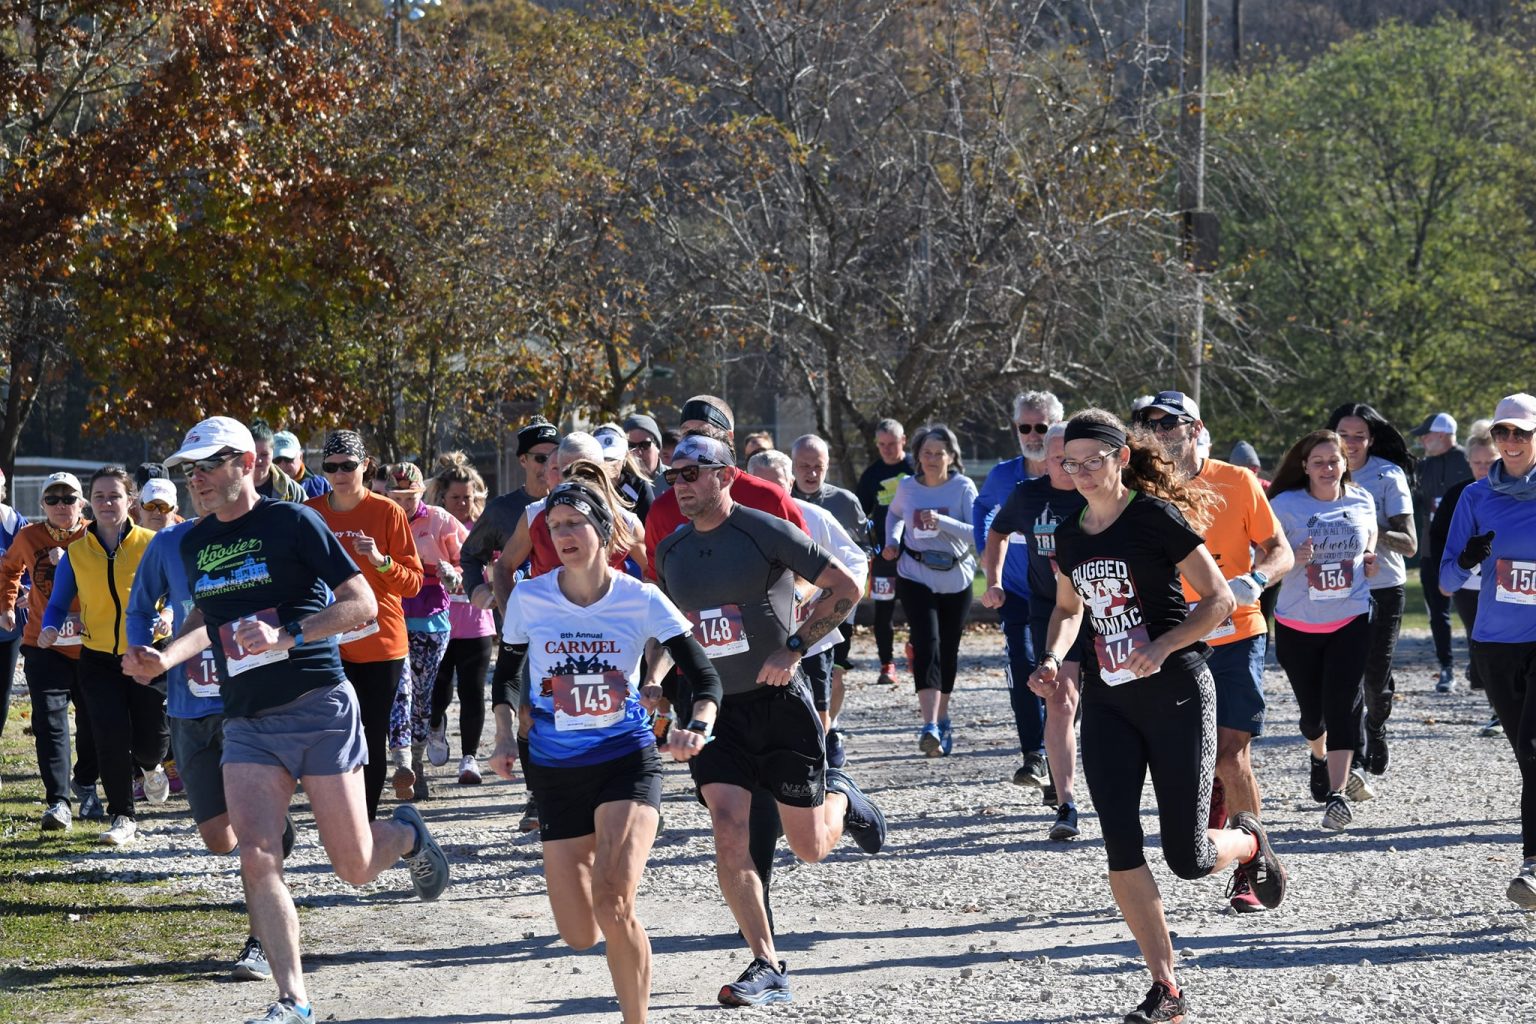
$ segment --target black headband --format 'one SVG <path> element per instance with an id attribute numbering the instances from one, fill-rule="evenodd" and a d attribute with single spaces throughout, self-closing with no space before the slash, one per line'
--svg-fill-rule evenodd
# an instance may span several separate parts
<path id="1" fill-rule="evenodd" d="M 680 421 L 684 423 L 695 420 L 701 420 L 727 432 L 734 432 L 734 426 L 729 417 L 715 405 L 701 399 L 692 399 L 684 404 L 681 410 Z"/>
<path id="2" fill-rule="evenodd" d="M 1126 446 L 1127 440 L 1125 432 L 1117 426 L 1085 420 L 1073 419 L 1067 423 L 1064 438 L 1064 442 L 1082 439 L 1098 440 L 1117 449 Z"/>
<path id="3" fill-rule="evenodd" d="M 594 528 L 605 546 L 610 540 L 613 532 L 613 517 L 602 497 L 594 490 L 579 482 L 567 481 L 551 491 L 546 502 L 546 508 L 562 505 L 569 506 L 585 517 Z"/>

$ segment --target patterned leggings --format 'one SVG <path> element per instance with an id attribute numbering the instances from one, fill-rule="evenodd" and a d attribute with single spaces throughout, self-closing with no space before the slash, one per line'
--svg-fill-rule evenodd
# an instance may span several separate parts
<path id="1" fill-rule="evenodd" d="M 450 632 L 426 632 L 410 631 L 409 635 L 409 663 L 397 690 L 391 713 L 389 736 L 390 748 L 394 750 L 406 749 L 415 744 L 425 743 L 428 735 L 432 693 L 437 673 L 450 639 Z"/>

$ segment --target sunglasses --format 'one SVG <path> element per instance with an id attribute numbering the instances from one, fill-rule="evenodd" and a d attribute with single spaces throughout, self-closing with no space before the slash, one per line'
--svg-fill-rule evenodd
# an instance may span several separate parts
<path id="1" fill-rule="evenodd" d="M 665 470 L 663 476 L 666 483 L 670 486 L 675 484 L 679 478 L 690 484 L 697 482 L 702 472 L 709 470 L 726 468 L 716 464 L 701 464 Z"/>
<path id="2" fill-rule="evenodd" d="M 173 509 L 174 506 L 162 500 L 156 500 L 150 502 L 141 504 L 141 508 L 146 511 L 161 515 L 169 514 Z"/>
<path id="3" fill-rule="evenodd" d="M 1020 435 L 1033 433 L 1043 435 L 1049 431 L 1050 425 L 1043 423 L 1035 424 L 1015 424 Z"/>
<path id="4" fill-rule="evenodd" d="M 550 455 L 549 453 L 534 453 L 529 455 L 530 458 L 539 465 L 544 465 L 549 461 Z"/>
<path id="5" fill-rule="evenodd" d="M 198 473 L 209 474 L 219 469 L 227 463 L 243 454 L 239 452 L 228 452 L 208 458 L 190 461 L 182 464 L 181 468 L 185 477 L 189 478 Z"/>
<path id="6" fill-rule="evenodd" d="M 1116 448 L 1105 452 L 1098 456 L 1083 460 L 1061 459 L 1061 469 L 1069 475 L 1075 475 L 1084 470 L 1091 473 L 1099 471 L 1105 464 L 1108 459 L 1121 449 Z"/>
<path id="7" fill-rule="evenodd" d="M 1530 441 L 1533 436 L 1533 431 L 1516 427 L 1512 427 L 1501 424 L 1493 427 L 1491 431 L 1492 438 L 1496 441 L 1507 441 L 1513 439 L 1523 441 Z"/>
<path id="8" fill-rule="evenodd" d="M 630 451 L 635 452 L 640 452 L 647 451 L 655 446 L 655 442 L 648 438 L 638 442 L 631 442 L 629 446 Z"/>
<path id="9" fill-rule="evenodd" d="M 285 456 L 281 457 L 274 457 L 272 461 L 276 464 L 292 464 L 297 460 L 293 457 L 288 457 Z"/>
<path id="10" fill-rule="evenodd" d="M 74 495 L 67 495 L 52 494 L 43 496 L 42 501 L 46 506 L 74 505 L 78 503 L 80 498 Z"/>
<path id="11" fill-rule="evenodd" d="M 1170 432 L 1185 424 L 1194 422 L 1190 419 L 1174 416 L 1164 416 L 1157 419 L 1144 418 L 1143 422 L 1154 430 L 1162 432 Z"/>
<path id="12" fill-rule="evenodd" d="M 333 463 L 322 463 L 321 469 L 324 474 L 328 474 L 349 473 L 357 470 L 362 463 L 357 460 L 348 460 L 343 462 Z"/>

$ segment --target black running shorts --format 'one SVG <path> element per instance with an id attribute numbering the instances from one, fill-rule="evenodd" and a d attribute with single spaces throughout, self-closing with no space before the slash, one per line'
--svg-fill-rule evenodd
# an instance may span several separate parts
<path id="1" fill-rule="evenodd" d="M 782 804 L 799 807 L 821 806 L 825 793 L 825 750 L 821 723 L 802 675 L 797 675 L 792 684 L 782 688 L 763 686 L 753 693 L 726 697 L 716 719 L 713 740 L 689 762 L 695 784 L 701 789 L 711 783 L 727 784 L 750 790 L 762 785 Z"/>
<path id="2" fill-rule="evenodd" d="M 541 839 L 546 841 L 577 838 L 595 833 L 595 809 L 601 804 L 617 801 L 629 801 L 647 804 L 659 810 L 661 802 L 662 772 L 660 758 L 654 746 L 649 745 L 639 751 L 594 765 L 554 768 L 526 761 L 527 782 L 538 806 Z"/>

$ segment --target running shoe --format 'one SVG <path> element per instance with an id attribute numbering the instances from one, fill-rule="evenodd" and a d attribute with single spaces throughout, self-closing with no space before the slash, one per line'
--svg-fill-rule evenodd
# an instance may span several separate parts
<path id="1" fill-rule="evenodd" d="M 1373 775 L 1382 776 L 1387 769 L 1390 757 L 1385 728 L 1378 732 L 1368 732 L 1365 755 L 1365 768 Z"/>
<path id="2" fill-rule="evenodd" d="M 1287 885 L 1287 872 L 1268 840 L 1266 831 L 1255 814 L 1247 811 L 1240 811 L 1232 816 L 1232 826 L 1254 837 L 1257 847 L 1255 855 L 1241 866 L 1254 894 L 1265 908 L 1273 909 L 1283 903 Z"/>
<path id="3" fill-rule="evenodd" d="M 1445 694 L 1453 692 L 1454 687 L 1454 671 L 1452 667 L 1448 665 L 1440 668 L 1435 689 L 1437 693 Z"/>
<path id="4" fill-rule="evenodd" d="M 1520 906 L 1528 910 L 1536 910 L 1536 858 L 1528 858 L 1524 862 L 1520 871 L 1509 884 L 1506 890 L 1507 897 Z"/>
<path id="5" fill-rule="evenodd" d="M 866 853 L 874 854 L 880 851 L 887 837 L 887 825 L 883 813 L 875 803 L 868 798 L 842 769 L 828 767 L 826 771 L 825 784 L 827 789 L 845 795 L 848 804 L 844 819 L 844 829 Z"/>
<path id="6" fill-rule="evenodd" d="M 896 667 L 894 662 L 886 662 L 881 664 L 879 675 L 877 679 L 877 684 L 882 685 L 894 686 L 896 683 Z"/>
<path id="7" fill-rule="evenodd" d="M 827 763 L 830 767 L 841 768 L 846 765 L 847 756 L 844 738 L 840 730 L 833 728 L 826 733 L 826 751 Z"/>
<path id="8" fill-rule="evenodd" d="M 69 831 L 72 823 L 72 817 L 69 802 L 60 799 L 48 807 L 41 818 L 41 829 L 46 832 L 63 831 Z"/>
<path id="9" fill-rule="evenodd" d="M 128 845 L 134 838 L 137 831 L 136 823 L 134 819 L 125 815 L 117 815 L 112 818 L 110 828 L 100 835 L 99 841 L 100 845 L 121 846 Z"/>
<path id="10" fill-rule="evenodd" d="M 167 801 L 170 791 L 170 785 L 169 776 L 162 765 L 157 764 L 154 768 L 145 773 L 143 785 L 144 796 L 149 803 L 156 804 L 162 804 Z"/>
<path id="11" fill-rule="evenodd" d="M 162 763 L 169 780 L 169 790 L 171 795 L 179 795 L 184 793 L 185 785 L 180 776 L 174 759 L 169 759 Z"/>
<path id="12" fill-rule="evenodd" d="M 396 807 L 393 816 L 397 822 L 410 826 L 416 833 L 416 843 L 414 849 L 403 858 L 407 866 L 416 895 L 423 902 L 435 901 L 449 884 L 449 865 L 439 846 L 430 834 L 422 817 L 413 804 L 406 803 Z"/>
<path id="13" fill-rule="evenodd" d="M 1147 995 L 1138 1007 L 1124 1017 L 1125 1024 L 1178 1024 L 1183 1021 L 1188 1012 L 1188 1004 L 1182 992 L 1176 995 L 1165 982 L 1159 981 L 1153 984 Z"/>
<path id="14" fill-rule="evenodd" d="M 234 980 L 267 980 L 271 978 L 272 972 L 259 939 L 252 935 L 247 938 L 243 948 L 232 967 L 230 976 Z"/>
<path id="15" fill-rule="evenodd" d="M 1309 754 L 1310 776 L 1309 780 L 1311 795 L 1315 803 L 1326 803 L 1331 788 L 1329 778 L 1328 767 L 1326 758 L 1319 759 Z"/>
<path id="16" fill-rule="evenodd" d="M 1056 819 L 1049 831 L 1048 836 L 1051 841 L 1066 842 L 1076 838 L 1080 835 L 1078 823 L 1078 812 L 1075 806 L 1069 802 L 1061 805 L 1057 812 Z"/>
<path id="17" fill-rule="evenodd" d="M 538 830 L 540 826 L 539 814 L 536 799 L 530 793 L 518 826 L 519 831 L 525 833 Z"/>
<path id="18" fill-rule="evenodd" d="M 413 786 L 413 800 L 417 802 L 425 801 L 429 798 L 428 781 L 424 766 L 418 764 L 414 769 L 415 778 Z"/>
<path id="19" fill-rule="evenodd" d="M 1253 890 L 1243 866 L 1237 866 L 1227 888 L 1227 895 L 1231 907 L 1238 913 L 1247 913 L 1262 912 L 1266 909 Z"/>
<path id="20" fill-rule="evenodd" d="M 1365 802 L 1375 798 L 1375 794 L 1364 771 L 1357 767 L 1353 767 L 1350 772 L 1345 790 L 1345 794 L 1351 802 Z"/>
<path id="21" fill-rule="evenodd" d="M 939 719 L 938 725 L 940 736 L 940 756 L 949 756 L 952 752 L 954 740 L 952 726 L 950 718 Z"/>
<path id="22" fill-rule="evenodd" d="M 460 785 L 479 785 L 483 782 L 476 758 L 472 755 L 466 755 L 460 760 L 458 780 Z"/>
<path id="23" fill-rule="evenodd" d="M 83 820 L 100 821 L 106 820 L 105 810 L 100 800 L 95 784 L 84 786 L 77 783 L 72 783 L 72 790 L 79 804 L 80 816 Z"/>
<path id="24" fill-rule="evenodd" d="M 941 756 L 942 738 L 937 724 L 925 724 L 919 732 L 919 749 L 922 754 L 929 757 Z"/>
<path id="25" fill-rule="evenodd" d="M 1225 829 L 1227 822 L 1227 812 L 1223 785 L 1219 777 L 1215 777 L 1212 784 L 1212 793 L 1207 825 L 1208 829 Z"/>
<path id="26" fill-rule="evenodd" d="M 1059 803 L 1059 799 L 1057 790 L 1053 782 L 1048 781 L 1042 791 L 1042 804 L 1056 810 Z"/>
<path id="27" fill-rule="evenodd" d="M 133 799 L 135 803 L 146 802 L 147 798 L 144 781 L 142 773 L 138 773 L 135 777 L 133 788 Z"/>
<path id="28" fill-rule="evenodd" d="M 310 1024 L 314 1019 L 312 1007 L 299 1008 L 291 999 L 284 998 L 272 1004 L 264 1016 L 246 1019 L 245 1024 Z"/>
<path id="29" fill-rule="evenodd" d="M 1027 788 L 1044 789 L 1051 781 L 1045 756 L 1039 751 L 1025 753 L 1022 766 L 1013 775 L 1013 784 Z"/>
<path id="30" fill-rule="evenodd" d="M 1335 831 L 1340 831 L 1346 828 L 1352 823 L 1353 817 L 1349 799 L 1345 794 L 1335 792 L 1330 795 L 1324 813 L 1321 824 L 1324 829 Z"/>
<path id="31" fill-rule="evenodd" d="M 447 763 L 450 754 L 446 734 L 446 718 L 443 724 L 435 728 L 429 728 L 429 734 L 426 741 L 426 758 L 433 766 L 442 767 Z"/>
<path id="32" fill-rule="evenodd" d="M 281 840 L 282 855 L 285 860 L 290 856 L 296 841 L 296 827 L 291 815 L 285 815 L 285 825 Z"/>
<path id="33" fill-rule="evenodd" d="M 1504 733 L 1504 729 L 1498 716 L 1494 715 L 1480 730 L 1480 736 L 1487 738 L 1503 737 Z"/>
<path id="34" fill-rule="evenodd" d="M 397 800 L 408 801 L 415 798 L 415 790 L 416 776 L 409 766 L 402 764 L 396 766 L 391 781 Z"/>
<path id="35" fill-rule="evenodd" d="M 781 960 L 776 966 L 768 960 L 759 957 L 754 960 L 736 981 L 721 988 L 718 998 L 721 1004 L 727 1006 L 756 1006 L 778 1003 L 790 1002 L 792 998 L 787 975 L 787 963 Z"/>

